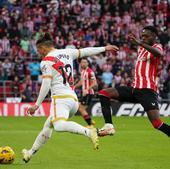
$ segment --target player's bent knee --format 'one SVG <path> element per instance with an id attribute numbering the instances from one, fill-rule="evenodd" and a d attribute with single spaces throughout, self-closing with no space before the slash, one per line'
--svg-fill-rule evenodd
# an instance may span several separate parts
<path id="1" fill-rule="evenodd" d="M 99 94 L 99 96 L 104 96 L 108 98 L 110 98 L 110 96 L 108 92 L 104 89 L 103 89 L 98 92 Z"/>
<path id="2" fill-rule="evenodd" d="M 63 131 L 64 130 L 64 126 L 66 122 L 67 121 L 61 120 L 59 120 L 53 123 L 53 124 L 55 131 Z"/>
<path id="3" fill-rule="evenodd" d="M 159 129 L 163 123 L 160 119 L 156 119 L 151 122 L 153 127 L 156 129 Z"/>

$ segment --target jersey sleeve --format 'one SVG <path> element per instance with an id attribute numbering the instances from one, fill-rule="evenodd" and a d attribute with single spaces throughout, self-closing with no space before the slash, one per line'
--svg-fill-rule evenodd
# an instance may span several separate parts
<path id="1" fill-rule="evenodd" d="M 52 67 L 48 61 L 42 61 L 40 66 L 42 74 L 42 78 L 52 78 Z"/>
<path id="2" fill-rule="evenodd" d="M 80 50 L 78 49 L 68 49 L 68 51 L 73 60 L 74 60 L 80 57 Z"/>
<path id="3" fill-rule="evenodd" d="M 163 49 L 161 44 L 156 44 L 152 46 L 157 49 L 162 52 L 163 52 Z"/>
<path id="4" fill-rule="evenodd" d="M 161 44 L 155 44 L 151 47 L 153 47 L 159 51 L 161 51 L 159 52 L 163 54 L 163 49 Z M 152 53 L 151 56 L 150 56 L 152 60 L 156 60 L 160 57 L 155 57 Z"/>
<path id="5" fill-rule="evenodd" d="M 96 79 L 95 74 L 93 71 L 90 71 L 89 74 L 89 79 L 91 80 L 95 80 Z"/>
<path id="6" fill-rule="evenodd" d="M 99 54 L 103 52 L 105 52 L 106 48 L 105 50 L 105 47 L 86 47 L 88 48 L 76 49 L 70 49 L 70 52 L 72 56 L 73 60 L 79 58 L 90 56 Z"/>

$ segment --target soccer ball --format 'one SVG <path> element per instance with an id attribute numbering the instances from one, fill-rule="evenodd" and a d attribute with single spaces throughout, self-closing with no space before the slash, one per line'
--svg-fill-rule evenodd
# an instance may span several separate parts
<path id="1" fill-rule="evenodd" d="M 0 147 L 0 164 L 12 164 L 15 158 L 15 153 L 12 148 L 8 146 L 3 146 L 5 147 Z"/>

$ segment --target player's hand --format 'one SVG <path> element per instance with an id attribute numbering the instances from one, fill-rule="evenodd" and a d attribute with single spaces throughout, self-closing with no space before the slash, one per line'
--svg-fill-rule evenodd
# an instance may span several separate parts
<path id="1" fill-rule="evenodd" d="M 140 45 L 141 43 L 141 41 L 137 39 L 135 35 L 131 33 L 131 34 L 128 35 L 129 40 L 134 44 L 136 45 Z"/>
<path id="2" fill-rule="evenodd" d="M 105 45 L 105 50 L 108 51 L 118 51 L 119 49 L 117 46 L 113 45 L 107 45 L 106 47 Z"/>
<path id="3" fill-rule="evenodd" d="M 29 107 L 27 111 L 28 114 L 33 115 L 35 112 L 39 107 L 36 105 L 32 105 L 34 106 Z"/>

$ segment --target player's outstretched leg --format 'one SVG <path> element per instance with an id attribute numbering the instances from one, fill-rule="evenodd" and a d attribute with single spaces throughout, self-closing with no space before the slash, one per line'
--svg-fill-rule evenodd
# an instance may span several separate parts
<path id="1" fill-rule="evenodd" d="M 103 128 L 100 129 L 98 134 L 99 136 L 114 135 L 115 133 L 115 131 L 112 120 L 111 108 L 110 99 L 109 95 L 107 91 L 103 89 L 104 90 L 99 91 L 99 96 L 101 104 L 102 112 L 105 122 L 105 126 L 104 124 Z"/>
<path id="2" fill-rule="evenodd" d="M 88 125 L 88 126 L 85 127 L 90 128 L 94 128 L 95 123 L 94 119 L 93 121 L 91 117 L 86 110 L 87 106 L 86 106 L 82 104 L 80 104 L 79 107 L 79 111 L 82 116 Z"/>
<path id="3" fill-rule="evenodd" d="M 114 127 L 113 124 L 107 123 L 100 129 L 99 128 L 98 135 L 98 136 L 103 137 L 103 136 L 107 136 L 108 135 L 113 136 L 115 133 L 116 132 Z"/>
<path id="4" fill-rule="evenodd" d="M 84 120 L 86 121 L 88 125 L 85 127 L 90 128 L 94 128 L 95 122 L 96 121 L 92 120 L 89 114 L 85 114 L 87 115 L 83 115 Z"/>
<path id="5" fill-rule="evenodd" d="M 149 120 L 151 121 L 152 125 L 155 129 L 157 129 L 165 134 L 170 137 L 170 126 L 163 122 L 159 117 L 159 110 L 151 110 L 147 112 Z"/>
<path id="6" fill-rule="evenodd" d="M 89 137 L 91 140 L 93 144 L 93 146 L 95 150 L 99 149 L 99 142 L 97 130 L 96 128 L 91 128 L 90 131 L 90 137 Z"/>
<path id="7" fill-rule="evenodd" d="M 94 149 L 98 149 L 99 147 L 99 141 L 97 133 L 97 130 L 95 128 L 91 129 L 89 129 L 75 122 L 71 121 L 57 120 L 59 121 L 54 122 L 53 125 L 55 130 L 61 132 L 69 132 L 77 134 L 85 135 L 85 136 L 89 137 L 93 144 Z"/>
<path id="8" fill-rule="evenodd" d="M 27 163 L 29 162 L 32 156 L 29 151 L 30 150 L 24 149 L 22 151 L 22 157 L 24 162 Z"/>
<path id="9" fill-rule="evenodd" d="M 29 162 L 33 155 L 46 143 L 51 136 L 52 135 L 52 131 L 50 118 L 49 117 L 46 121 L 42 130 L 38 135 L 35 140 L 31 149 L 27 150 L 28 149 L 23 149 L 22 152 L 22 156 L 23 160 L 25 163 Z"/>

